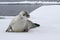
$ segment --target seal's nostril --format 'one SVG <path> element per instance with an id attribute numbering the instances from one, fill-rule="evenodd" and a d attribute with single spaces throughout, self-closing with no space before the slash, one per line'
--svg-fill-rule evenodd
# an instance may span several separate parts
<path id="1" fill-rule="evenodd" d="M 30 15 L 27 15 L 27 17 L 30 17 Z"/>

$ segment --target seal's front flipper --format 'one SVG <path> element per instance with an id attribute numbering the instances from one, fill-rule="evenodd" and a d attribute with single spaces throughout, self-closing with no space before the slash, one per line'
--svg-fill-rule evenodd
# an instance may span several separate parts
<path id="1" fill-rule="evenodd" d="M 28 32 L 28 29 L 26 29 L 22 32 Z"/>
<path id="2" fill-rule="evenodd" d="M 9 26 L 6 31 L 7 32 L 13 32 L 13 30 L 11 26 Z"/>

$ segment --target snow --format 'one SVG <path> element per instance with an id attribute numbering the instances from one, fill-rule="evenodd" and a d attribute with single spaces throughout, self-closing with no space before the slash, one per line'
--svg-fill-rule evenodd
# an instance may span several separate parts
<path id="1" fill-rule="evenodd" d="M 40 27 L 32 29 L 28 32 L 19 32 L 15 33 L 17 32 L 12 33 L 14 32 L 8 32 L 10 33 L 4 31 L 7 29 L 7 28 L 10 22 L 13 18 L 13 17 L 10 18 L 9 16 L 9 19 L 6 15 L 5 19 L 0 19 L 0 40 L 60 40 L 60 6 L 56 5 L 54 6 L 43 6 L 38 8 L 32 12 L 30 13 L 31 17 L 30 20 L 37 23 L 41 25 Z"/>

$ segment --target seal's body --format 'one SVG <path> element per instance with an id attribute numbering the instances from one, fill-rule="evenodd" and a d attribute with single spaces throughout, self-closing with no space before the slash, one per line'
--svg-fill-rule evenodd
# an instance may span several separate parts
<path id="1" fill-rule="evenodd" d="M 20 15 L 18 15 L 13 19 L 9 25 L 8 30 L 7 28 L 6 32 L 28 32 L 28 30 L 37 26 L 41 26 L 39 24 L 33 23 L 29 20 L 27 19 L 31 16 L 25 11 L 23 11 L 18 14 Z"/>
<path id="2" fill-rule="evenodd" d="M 13 20 L 10 25 L 12 26 L 13 31 L 23 31 L 23 29 L 24 29 L 26 24 L 27 18 L 23 18 L 17 17 L 14 19 Z M 14 22 L 15 22 L 15 23 L 14 24 Z"/>

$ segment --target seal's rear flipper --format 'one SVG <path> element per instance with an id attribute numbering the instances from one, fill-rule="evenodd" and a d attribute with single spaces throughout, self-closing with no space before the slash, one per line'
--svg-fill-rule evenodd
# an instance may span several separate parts
<path id="1" fill-rule="evenodd" d="M 34 25 L 30 28 L 35 28 L 41 26 L 39 24 L 35 23 L 32 24 Z"/>
<path id="2" fill-rule="evenodd" d="M 40 25 L 41 24 L 34 23 L 35 26 L 39 27 Z"/>

